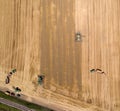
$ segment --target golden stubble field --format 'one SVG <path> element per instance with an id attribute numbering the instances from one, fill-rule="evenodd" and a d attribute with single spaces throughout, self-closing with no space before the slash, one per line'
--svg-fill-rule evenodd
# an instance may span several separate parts
<path id="1" fill-rule="evenodd" d="M 0 87 L 12 89 L 12 86 L 17 86 L 22 89 L 22 93 L 28 96 L 28 100 L 32 101 L 31 97 L 35 97 L 37 101 L 41 98 L 45 99 L 49 105 L 49 101 L 56 103 L 59 107 L 64 107 L 69 109 L 73 111 L 79 111 L 83 110 L 87 111 L 103 111 L 107 110 L 110 111 L 119 111 L 120 105 L 120 77 L 119 73 L 120 61 L 120 47 L 119 45 L 120 41 L 119 37 L 120 33 L 119 28 L 120 23 L 119 12 L 120 11 L 119 4 L 120 6 L 119 0 L 111 1 L 113 0 L 103 0 L 99 1 L 91 0 L 37 0 L 0 0 Z M 8 73 L 16 67 L 17 71 L 14 75 L 13 74 L 10 80 L 10 84 L 5 85 L 5 79 Z M 43 86 L 37 84 L 38 79 L 38 75 L 44 73 L 45 79 Z M 75 33 L 80 32 L 83 36 L 81 42 L 75 42 Z M 95 72 L 91 73 L 90 70 L 93 69 L 99 69 L 105 72 L 106 75 Z M 60 106 L 58 104 L 62 104 Z M 78 108 L 75 110 L 73 109 Z"/>

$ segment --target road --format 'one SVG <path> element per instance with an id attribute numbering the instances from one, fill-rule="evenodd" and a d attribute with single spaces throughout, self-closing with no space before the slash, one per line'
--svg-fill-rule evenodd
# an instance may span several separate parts
<path id="1" fill-rule="evenodd" d="M 27 107 L 16 103 L 3 98 L 0 98 L 0 103 L 13 107 L 22 111 L 36 111 Z"/>

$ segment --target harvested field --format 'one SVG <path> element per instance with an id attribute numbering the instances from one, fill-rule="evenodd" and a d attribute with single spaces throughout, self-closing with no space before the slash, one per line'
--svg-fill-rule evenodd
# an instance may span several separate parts
<path id="1" fill-rule="evenodd" d="M 27 100 L 35 102 L 39 101 L 38 104 L 42 104 L 41 98 L 49 105 L 54 103 L 55 106 L 61 107 L 61 110 L 65 108 L 65 111 L 120 111 L 120 73 L 120 27 L 120 4 L 119 0 L 51 0 L 0 0 L 0 85 L 1 89 L 8 88 L 13 91 L 13 86 L 22 88 L 22 93 L 28 96 Z M 13 68 L 17 70 L 10 78 L 10 83 L 5 85 L 5 81 L 8 74 Z M 45 74 L 45 79 L 42 85 L 38 84 L 38 75 Z M 75 36 L 78 31 L 81 35 L 81 41 L 75 41 Z M 34 98 L 36 101 L 33 101 Z"/>

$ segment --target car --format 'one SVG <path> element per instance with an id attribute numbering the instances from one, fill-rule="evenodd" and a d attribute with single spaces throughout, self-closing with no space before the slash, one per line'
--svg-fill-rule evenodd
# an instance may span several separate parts
<path id="1" fill-rule="evenodd" d="M 19 97 L 22 95 L 18 94 L 15 96 Z"/>
<path id="2" fill-rule="evenodd" d="M 18 70 L 14 69 L 13 68 L 12 73 L 14 73 Z"/>
<path id="3" fill-rule="evenodd" d="M 17 90 L 15 91 L 21 92 L 21 89 L 18 87 L 14 88 Z"/>
<path id="4" fill-rule="evenodd" d="M 6 84 L 9 84 L 10 82 L 10 77 L 9 79 L 8 75 L 5 81 Z"/>
<path id="5" fill-rule="evenodd" d="M 7 95 L 10 95 L 10 91 L 5 91 L 6 96 Z"/>
<path id="6" fill-rule="evenodd" d="M 13 92 L 12 91 L 10 95 L 12 96 L 15 96 L 15 93 Z"/>

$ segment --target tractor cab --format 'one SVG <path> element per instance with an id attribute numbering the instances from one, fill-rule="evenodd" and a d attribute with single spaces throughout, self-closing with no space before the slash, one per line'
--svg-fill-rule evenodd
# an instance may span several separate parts
<path id="1" fill-rule="evenodd" d="M 41 74 L 43 75 L 38 75 L 38 84 L 41 84 L 39 85 L 43 84 L 45 76 L 46 75 Z"/>

